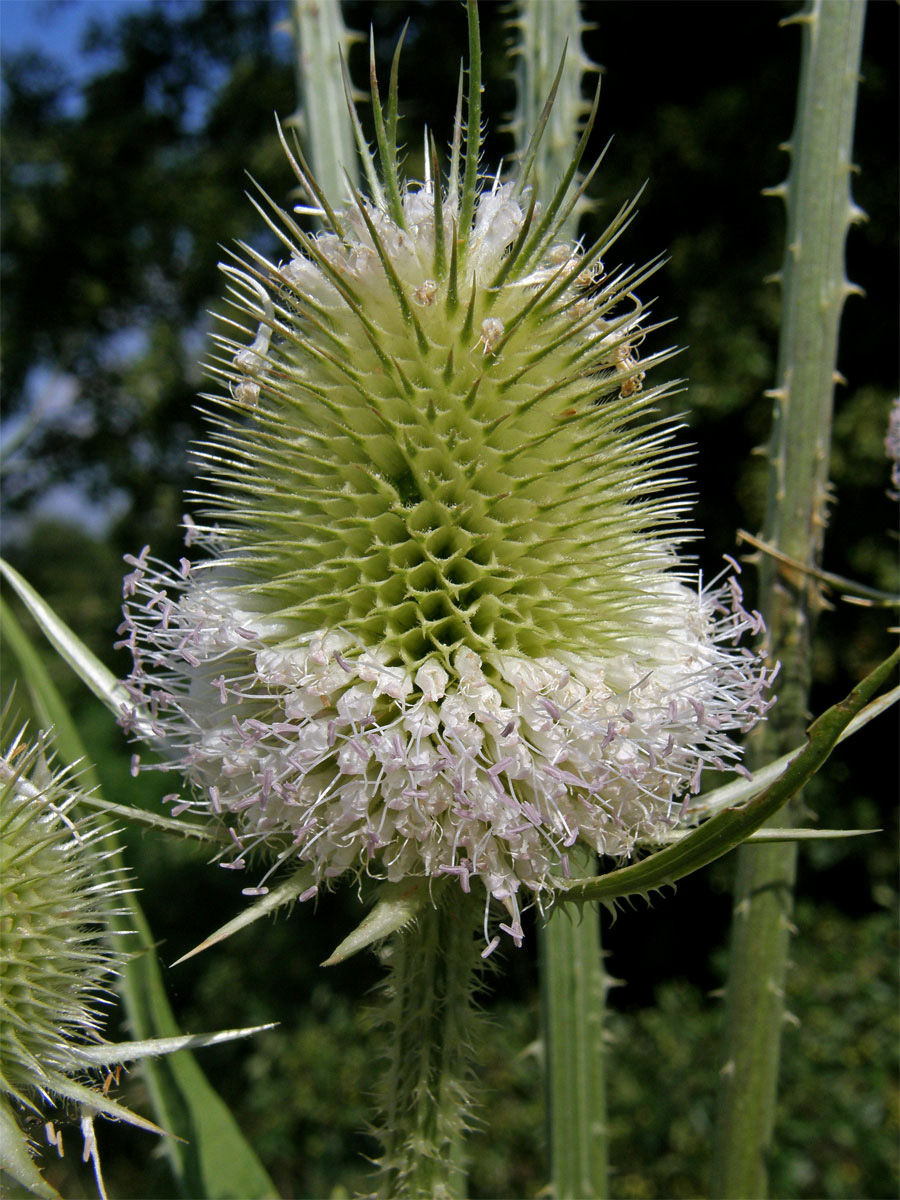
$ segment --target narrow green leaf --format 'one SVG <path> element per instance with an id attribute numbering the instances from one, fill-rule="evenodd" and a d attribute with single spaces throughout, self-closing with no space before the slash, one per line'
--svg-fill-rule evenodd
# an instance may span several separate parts
<path id="1" fill-rule="evenodd" d="M 398 84 L 400 56 L 409 24 L 408 18 L 402 30 L 393 56 L 390 75 L 388 99 L 388 107 L 386 127 L 388 149 L 393 161 L 396 163 L 397 151 L 397 130 L 399 89 Z"/>
<path id="2" fill-rule="evenodd" d="M 344 57 L 342 53 L 340 58 L 346 101 L 351 120 L 358 153 L 363 167 L 372 200 L 380 208 L 385 209 L 385 199 L 379 180 L 374 158 L 365 137 L 352 96 L 352 86 Z"/>
<path id="3" fill-rule="evenodd" d="M 758 829 L 744 840 L 751 843 L 764 842 L 778 842 L 807 841 L 848 838 L 883 832 L 881 829 L 828 829 L 774 827 Z M 670 844 L 680 842 L 691 835 L 689 831 L 674 833 L 658 839 L 658 844 Z"/>
<path id="4" fill-rule="evenodd" d="M 36 650 L 6 601 L 0 595 L 0 639 L 18 661 L 22 674 L 22 679 L 28 691 L 36 717 L 41 727 L 47 730 L 53 729 L 57 749 L 62 761 L 69 765 L 78 764 L 79 782 L 84 789 L 96 792 L 99 788 L 99 777 L 89 758 L 80 736 L 58 691 L 46 671 Z"/>
<path id="5" fill-rule="evenodd" d="M 440 169 L 434 137 L 429 133 L 428 140 L 428 152 L 430 156 L 434 212 L 434 246 L 433 271 L 435 278 L 439 280 L 443 278 L 446 268 L 446 255 L 442 191 Z"/>
<path id="6" fill-rule="evenodd" d="M 311 887 L 313 878 L 313 869 L 309 864 L 305 864 L 283 883 L 269 892 L 254 904 L 249 906 L 239 914 L 174 962 L 172 966 L 177 966 L 213 946 L 225 940 L 235 933 L 283 906 L 291 903 Z"/>
<path id="7" fill-rule="evenodd" d="M 396 147 L 391 143 L 396 131 L 396 120 L 397 98 L 396 93 L 399 56 L 405 31 L 405 27 L 394 56 L 391 74 L 391 93 L 389 100 L 388 128 L 386 128 L 379 90 L 375 65 L 374 32 L 370 34 L 370 76 L 371 98 L 382 177 L 387 191 L 388 211 L 399 228 L 406 229 L 405 216 L 402 205 L 396 159 Z"/>
<path id="8" fill-rule="evenodd" d="M 459 196 L 459 183 L 460 157 L 462 134 L 462 115 L 464 71 L 461 63 L 451 146 L 447 194 L 451 202 L 458 202 Z"/>
<path id="9" fill-rule="evenodd" d="M 425 880 L 406 880 L 398 883 L 384 885 L 374 907 L 355 930 L 343 940 L 330 957 L 323 962 L 321 966 L 333 966 L 345 961 L 359 951 L 399 930 L 412 921 L 430 897 Z"/>
<path id="10" fill-rule="evenodd" d="M 671 884 L 734 849 L 791 799 L 824 763 L 853 718 L 886 682 L 900 660 L 898 649 L 855 687 L 846 698 L 823 713 L 808 729 L 808 741 L 778 780 L 750 803 L 738 810 L 730 809 L 710 819 L 682 841 L 650 856 L 642 861 L 594 878 L 561 885 L 556 901 L 610 900 L 626 895 L 643 893 Z"/>
<path id="11" fill-rule="evenodd" d="M 277 1023 L 269 1023 L 258 1026 L 200 1034 L 187 1034 L 176 1037 L 151 1039 L 118 1043 L 106 1043 L 73 1047 L 74 1052 L 87 1063 L 104 1067 L 172 1053 L 177 1051 L 198 1049 L 247 1037 L 276 1027 Z"/>
<path id="12" fill-rule="evenodd" d="M 60 1073 L 48 1072 L 45 1077 L 47 1090 L 54 1095 L 61 1096 L 80 1105 L 85 1105 L 112 1119 L 124 1121 L 135 1127 L 158 1135 L 170 1137 L 175 1135 L 127 1108 L 104 1094 L 96 1088 L 82 1084 Z"/>
<path id="13" fill-rule="evenodd" d="M 280 143 L 299 182 L 321 208 L 324 214 L 327 225 L 344 241 L 346 237 L 342 224 L 331 206 L 326 189 L 322 187 L 314 173 L 307 163 L 294 133 L 294 148 L 289 146 L 280 121 L 276 115 L 276 125 Z M 348 155 L 348 164 L 328 164 L 328 174 L 336 180 L 344 178 L 344 172 L 353 180 L 351 170 L 354 164 Z"/>
<path id="14" fill-rule="evenodd" d="M 530 178 L 536 155 L 545 131 L 557 94 L 565 65 L 568 46 L 566 44 L 554 79 L 539 118 L 531 133 L 530 140 L 523 154 L 522 163 L 517 179 L 514 193 L 517 197 L 521 195 L 525 187 L 532 182 Z"/>
<path id="15" fill-rule="evenodd" d="M 4 560 L 0 559 L 0 571 L 16 592 L 46 637 L 61 656 L 89 688 L 118 718 L 124 707 L 132 707 L 132 700 L 126 688 L 113 674 L 88 648 L 20 574 Z"/>
<path id="16" fill-rule="evenodd" d="M 738 779 L 699 796 L 690 805 L 688 816 L 707 816 L 750 800 L 781 777 L 786 769 L 804 747 L 799 747 L 756 770 L 749 779 Z M 896 687 L 867 704 L 853 719 L 839 737 L 838 744 L 857 732 L 872 720 L 900 700 L 900 687 Z"/>
<path id="17" fill-rule="evenodd" d="M 466 117 L 466 145 L 465 164 L 459 215 L 459 229 L 464 242 L 464 248 L 468 246 L 478 189 L 478 168 L 481 145 L 481 51 L 478 13 L 476 0 L 467 0 L 469 47 L 468 59 L 469 71 L 469 81 Z"/>
<path id="18" fill-rule="evenodd" d="M 183 838 L 219 845 L 226 844 L 231 841 L 224 831 L 174 818 L 165 817 L 159 814 L 105 800 L 100 795 L 84 795 L 82 802 L 87 808 Z"/>

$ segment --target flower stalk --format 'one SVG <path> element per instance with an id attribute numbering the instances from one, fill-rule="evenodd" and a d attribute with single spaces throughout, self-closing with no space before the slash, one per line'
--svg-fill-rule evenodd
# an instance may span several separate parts
<path id="1" fill-rule="evenodd" d="M 461 900 L 447 885 L 437 890 L 433 902 L 423 906 L 415 924 L 395 935 L 384 953 L 389 974 L 383 986 L 387 1000 L 380 1013 L 387 1061 L 382 1087 L 381 1118 L 375 1129 L 382 1143 L 378 1200 L 454 1200 L 467 1194 L 463 1139 L 473 1112 L 472 1078 L 475 1049 L 486 1034 L 473 1001 L 483 949 L 479 934 L 483 911 L 472 895 Z"/>
<path id="2" fill-rule="evenodd" d="M 604 1030 L 605 993 L 609 983 L 602 965 L 598 905 L 590 902 L 580 906 L 555 909 L 540 939 L 540 967 L 549 1158 L 552 1194 L 560 1200 L 607 1197 L 608 1152 Z M 593 856 L 583 855 L 575 877 L 595 870 Z"/>
<path id="3" fill-rule="evenodd" d="M 788 180 L 770 192 L 785 199 L 788 218 L 787 249 L 782 272 L 783 316 L 770 452 L 769 498 L 763 539 L 778 552 L 812 568 L 819 563 L 825 529 L 832 404 L 840 316 L 846 296 L 858 291 L 845 277 L 844 247 L 848 226 L 862 216 L 850 198 L 851 147 L 865 6 L 849 0 L 814 1 L 792 22 L 802 24 L 803 44 L 797 118 L 791 145 L 792 164 Z M 713 1168 L 713 1197 L 766 1196 L 766 1159 L 772 1144 L 796 859 L 796 845 L 786 844 L 740 847 L 735 893 L 731 959 L 727 987 L 726 1035 Z M 774 759 L 800 740 L 805 726 L 810 678 L 810 643 L 821 600 L 814 575 L 792 571 L 763 554 L 761 572 L 761 604 L 769 630 L 769 658 L 782 664 L 779 704 L 757 741 L 757 762 Z M 781 812 L 774 824 L 795 824 L 796 810 Z"/>

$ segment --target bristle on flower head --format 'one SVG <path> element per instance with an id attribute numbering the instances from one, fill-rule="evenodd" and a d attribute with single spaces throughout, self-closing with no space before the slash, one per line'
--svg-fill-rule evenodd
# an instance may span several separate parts
<path id="1" fill-rule="evenodd" d="M 245 247 L 244 261 L 223 267 L 240 320 L 218 339 L 213 371 L 224 383 L 212 436 L 199 455 L 206 483 L 203 523 L 188 529 L 204 556 L 174 572 L 145 553 L 131 560 L 123 634 L 136 662 L 130 681 L 137 709 L 149 711 L 154 740 L 195 791 L 183 806 L 210 811 L 233 827 L 236 867 L 257 844 L 316 865 L 319 880 L 362 869 L 396 880 L 408 875 L 475 877 L 512 912 L 511 935 L 520 940 L 518 890 L 542 893 L 577 840 L 603 854 L 628 855 L 637 841 L 671 825 L 704 767 L 732 768 L 740 753 L 728 735 L 750 727 L 765 709 L 759 662 L 733 643 L 759 619 L 744 611 L 735 580 L 706 591 L 690 583 L 677 555 L 687 503 L 678 493 L 672 424 L 652 418 L 653 404 L 671 385 L 643 389 L 644 371 L 668 353 L 638 361 L 646 316 L 636 292 L 651 268 L 607 270 L 602 261 L 629 215 L 629 205 L 591 248 L 560 241 L 577 162 L 543 210 L 531 197 L 527 174 L 511 182 L 477 177 L 478 132 L 463 153 L 456 138 L 445 189 L 435 157 L 426 184 L 402 182 L 390 121 L 385 127 L 376 101 L 381 175 L 369 163 L 370 194 L 339 206 L 323 195 L 299 151 L 287 151 L 326 228 L 312 236 L 273 204 L 267 219 L 286 249 L 276 263 Z M 475 79 L 467 128 L 479 130 Z"/>

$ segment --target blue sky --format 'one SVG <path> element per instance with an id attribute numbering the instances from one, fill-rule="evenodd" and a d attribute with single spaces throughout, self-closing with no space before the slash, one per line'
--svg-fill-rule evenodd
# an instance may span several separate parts
<path id="1" fill-rule="evenodd" d="M 118 12 L 148 7 L 149 0 L 0 0 L 0 51 L 5 54 L 32 48 L 63 62 L 76 82 L 80 82 L 104 62 L 101 55 L 85 55 L 81 49 L 82 38 L 92 21 L 114 18 Z"/>
<path id="2" fill-rule="evenodd" d="M 95 19 L 113 18 L 119 11 L 147 7 L 150 0 L 0 0 L 0 42 L 5 50 L 14 50 L 34 46 L 60 58 L 74 59 L 79 56 L 81 39 L 88 24 Z"/>
<path id="3" fill-rule="evenodd" d="M 148 6 L 150 0 L 0 0 L 0 53 L 7 54 L 33 49 L 61 62 L 66 72 L 76 84 L 82 83 L 97 70 L 108 64 L 106 54 L 83 54 L 81 43 L 88 26 L 95 20 L 112 19 L 124 9 L 132 10 Z M 49 489 L 42 499 L 26 517 L 6 517 L 4 533 L 11 538 L 23 533 L 29 522 L 41 516 L 66 517 L 95 535 L 102 535 L 109 522 L 121 510 L 121 498 L 113 496 L 100 505 L 90 502 L 78 486 L 60 484 Z M 77 419 L 78 388 L 71 377 L 49 373 L 38 367 L 29 382 L 33 402 L 30 411 L 2 423 L 3 440 L 12 439 L 20 427 L 39 414 L 42 421 L 69 421 Z"/>

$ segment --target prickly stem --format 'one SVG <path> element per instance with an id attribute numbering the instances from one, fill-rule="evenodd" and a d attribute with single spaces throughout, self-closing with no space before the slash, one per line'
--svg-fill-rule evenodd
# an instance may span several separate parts
<path id="1" fill-rule="evenodd" d="M 471 1110 L 472 1056 L 479 1039 L 479 1015 L 472 1002 L 481 963 L 479 929 L 483 905 L 473 896 L 461 897 L 444 889 L 433 904 L 425 904 L 415 924 L 397 934 L 388 947 L 387 1003 L 381 1013 L 389 1062 L 381 1099 L 382 1121 L 376 1128 L 384 1149 L 378 1163 L 381 1173 L 377 1196 L 385 1200 L 453 1200 L 466 1194 L 462 1143 Z"/>
<path id="2" fill-rule="evenodd" d="M 299 113 L 296 120 L 310 165 L 325 194 L 334 201 L 347 193 L 347 180 L 355 186 L 358 182 L 357 159 L 352 125 L 344 95 L 340 57 L 346 61 L 349 47 L 356 38 L 344 26 L 338 0 L 292 0 L 292 17 L 299 105 Z"/>
<path id="3" fill-rule="evenodd" d="M 860 218 L 850 196 L 851 149 L 864 10 L 855 0 L 815 0 L 793 21 L 803 26 L 803 49 L 796 125 L 791 144 L 792 161 L 788 181 L 769 192 L 786 200 L 788 227 L 782 274 L 783 310 L 777 381 L 770 394 L 775 412 L 769 452 L 769 490 L 764 540 L 789 557 L 809 565 L 818 564 L 826 521 L 828 460 L 839 321 L 846 296 L 853 290 L 844 273 L 844 244 L 849 225 Z M 787 844 L 740 848 L 727 996 L 726 1033 L 711 1193 L 715 1197 L 766 1196 L 766 1161 L 772 1142 L 796 853 L 796 846 Z M 813 576 L 792 572 L 763 556 L 760 604 L 769 629 L 771 662 L 782 662 L 779 701 L 757 743 L 757 762 L 776 757 L 801 739 L 807 716 L 811 633 L 822 602 Z M 791 825 L 797 815 L 788 808 L 776 820 Z"/>
<path id="4" fill-rule="evenodd" d="M 574 145 L 592 105 L 583 98 L 582 87 L 585 78 L 598 75 L 598 69 L 587 56 L 582 46 L 582 34 L 587 27 L 581 16 L 579 0 L 519 0 L 512 23 L 516 35 L 515 48 L 516 107 L 510 125 L 519 155 L 523 154 L 531 132 L 538 126 L 546 98 L 565 54 L 565 58 L 554 104 L 536 154 L 532 171 L 534 185 L 540 199 L 547 200 L 571 163 Z M 582 199 L 575 207 L 561 233 L 566 238 L 574 238 L 579 215 L 587 205 Z"/>

